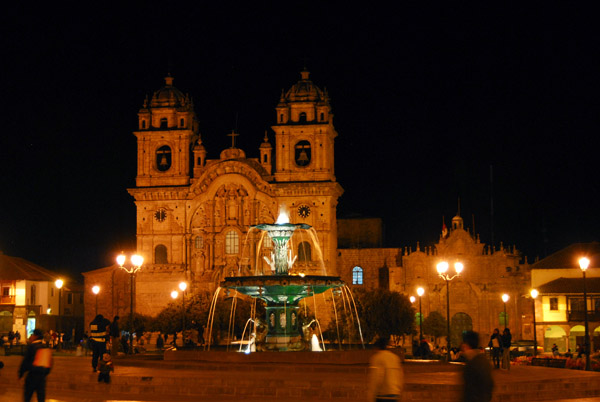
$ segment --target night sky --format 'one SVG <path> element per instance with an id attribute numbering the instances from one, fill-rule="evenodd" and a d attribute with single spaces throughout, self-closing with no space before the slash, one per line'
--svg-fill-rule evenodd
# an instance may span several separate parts
<path id="1" fill-rule="evenodd" d="M 362 7 L 337 9 L 323 4 L 298 3 L 292 8 L 256 8 L 256 4 L 206 9 L 201 1 L 188 8 L 163 3 L 159 6 L 108 8 L 87 9 L 87 3 L 60 10 L 56 4 L 33 11 L 12 5 L 1 19 L 2 70 L 1 186 L 0 250 L 8 255 L 21 257 L 53 270 L 76 273 L 111 265 L 117 252 L 135 247 L 135 206 L 126 189 L 135 185 L 137 113 L 145 98 L 163 85 L 166 74 L 173 74 L 175 87 L 193 96 L 203 142 L 211 159 L 231 143 L 226 134 L 235 128 L 240 134 L 237 145 L 255 158 L 265 132 L 273 124 L 279 96 L 299 79 L 299 71 L 306 66 L 314 83 L 330 92 L 336 130 L 336 175 L 345 192 L 338 204 L 338 216 L 363 215 L 384 218 L 386 247 L 431 245 L 438 239 L 444 216 L 447 225 L 456 213 L 459 196 L 465 225 L 481 235 L 482 242 L 498 244 L 515 245 L 532 261 L 575 242 L 600 241 L 598 137 L 598 31 L 587 10 L 512 7 L 489 9 L 415 3 L 391 9 Z M 491 196 L 495 216 L 491 225 Z"/>

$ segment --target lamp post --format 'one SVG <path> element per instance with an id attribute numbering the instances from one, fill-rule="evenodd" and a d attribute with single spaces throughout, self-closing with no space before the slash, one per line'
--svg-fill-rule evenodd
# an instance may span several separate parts
<path id="1" fill-rule="evenodd" d="M 182 293 L 182 340 L 184 340 L 184 334 L 186 323 L 185 317 L 186 313 L 185 306 L 185 291 L 187 288 L 187 283 L 185 282 L 180 282 L 178 286 Z"/>
<path id="2" fill-rule="evenodd" d="M 537 355 L 537 343 L 536 322 L 535 300 L 539 294 L 539 292 L 535 289 L 531 289 L 530 294 L 532 299 L 533 311 L 533 325 L 534 345 L 534 357 L 538 356 Z"/>
<path id="3" fill-rule="evenodd" d="M 447 289 L 447 360 L 450 361 L 450 350 L 451 346 L 450 329 L 450 310 L 449 305 L 450 301 L 449 294 L 449 282 L 454 279 L 458 277 L 464 268 L 464 265 L 460 262 L 455 262 L 454 267 L 456 273 L 452 277 L 448 272 L 449 268 L 449 264 L 445 261 L 440 261 L 436 267 L 439 277 L 445 280 Z"/>
<path id="4" fill-rule="evenodd" d="M 58 279 L 54 282 L 57 289 L 58 287 L 59 293 L 58 299 L 59 297 L 58 316 L 57 328 L 58 334 L 58 350 L 61 350 L 62 345 L 61 344 L 62 337 L 61 336 L 62 325 L 61 324 L 61 305 L 62 287 L 64 283 L 62 279 Z"/>
<path id="5" fill-rule="evenodd" d="M 509 299 L 510 298 L 508 294 L 503 294 L 502 297 L 502 299 L 504 307 L 504 328 L 507 329 L 507 317 L 506 308 L 506 304 Z"/>
<path id="6" fill-rule="evenodd" d="M 419 324 L 420 330 L 419 335 L 420 333 L 419 342 L 420 342 L 423 336 L 422 327 L 423 318 L 422 317 L 422 300 L 421 300 L 424 293 L 424 289 L 420 286 L 417 290 L 417 293 L 419 297 Z"/>
<path id="7" fill-rule="evenodd" d="M 133 330 L 134 332 L 133 323 L 133 302 L 134 280 L 135 275 L 141 268 L 144 260 L 142 256 L 136 255 L 132 255 L 130 259 L 132 265 L 126 266 L 125 265 L 127 257 L 123 254 L 120 254 L 117 258 L 117 262 L 122 269 L 130 275 L 130 321 L 129 332 L 130 346 L 128 349 L 130 354 L 134 353 L 133 352 Z"/>
<path id="8" fill-rule="evenodd" d="M 585 370 L 590 372 L 590 344 L 588 324 L 587 302 L 586 281 L 586 271 L 589 267 L 590 261 L 587 257 L 581 257 L 579 261 L 580 268 L 582 272 L 583 278 L 584 316 L 585 329 L 584 344 L 584 351 L 586 355 L 586 365 Z"/>
<path id="9" fill-rule="evenodd" d="M 92 287 L 92 291 L 95 295 L 95 314 L 97 317 L 98 313 L 98 294 L 100 290 L 100 287 L 96 285 Z"/>

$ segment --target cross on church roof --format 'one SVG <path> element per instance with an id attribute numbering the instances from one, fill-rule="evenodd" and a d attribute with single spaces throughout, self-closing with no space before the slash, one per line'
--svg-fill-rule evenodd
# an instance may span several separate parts
<path id="1" fill-rule="evenodd" d="M 229 136 L 232 138 L 232 144 L 231 148 L 235 148 L 235 137 L 239 136 L 240 135 L 234 132 L 236 131 L 232 130 L 233 131 L 229 134 L 226 135 Z"/>

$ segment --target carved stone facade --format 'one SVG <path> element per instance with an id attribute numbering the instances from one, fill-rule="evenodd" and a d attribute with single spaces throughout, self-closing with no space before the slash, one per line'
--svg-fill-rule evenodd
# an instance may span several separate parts
<path id="1" fill-rule="evenodd" d="M 418 312 L 417 287 L 423 287 L 425 291 L 421 303 L 423 317 L 427 317 L 431 311 L 438 311 L 446 318 L 447 287 L 445 281 L 438 276 L 436 265 L 441 261 L 447 261 L 453 275 L 453 263 L 459 261 L 463 263 L 464 269 L 461 275 L 449 282 L 451 329 L 453 340 L 452 345 L 456 347 L 462 330 L 472 329 L 480 333 L 482 341 L 487 342 L 494 328 L 503 328 L 504 305 L 501 297 L 505 292 L 510 298 L 506 305 L 508 325 L 513 334 L 513 340 L 533 338 L 529 321 L 521 319 L 531 308 L 530 301 L 522 297 L 528 294 L 531 281 L 529 266 L 523 261 L 519 250 L 504 247 L 494 250 L 464 229 L 462 217 L 455 216 L 449 233 L 442 235 L 436 245 L 423 249 L 417 244 L 416 250 L 406 248 L 388 249 L 372 248 L 339 250 L 337 265 L 343 279 L 353 287 L 378 288 L 389 284 L 389 289 L 417 297 L 415 306 Z M 358 285 L 358 273 L 363 283 Z"/>
<path id="2" fill-rule="evenodd" d="M 222 151 L 218 159 L 208 159 L 198 128 L 200 124 L 190 97 L 174 87 L 172 77 L 166 77 L 164 87 L 155 92 L 138 113 L 139 127 L 134 133 L 138 141 L 136 187 L 128 190 L 135 200 L 137 211 L 137 252 L 146 259 L 136 281 L 136 311 L 155 316 L 167 303 L 170 291 L 176 288 L 178 282 L 184 280 L 191 284 L 192 290 L 214 290 L 223 278 L 238 272 L 246 274 L 260 273 L 270 269 L 262 257 L 270 253 L 265 244 L 256 256 L 261 235 L 250 227 L 261 223 L 274 223 L 281 211 L 288 211 L 290 223 L 305 223 L 312 226 L 321 249 L 317 249 L 310 241 L 310 251 L 302 240 L 293 245 L 295 254 L 300 254 L 298 248 L 304 247 L 295 268 L 311 274 L 321 267 L 316 261 L 321 254 L 328 274 L 335 274 L 335 254 L 337 246 L 336 214 L 337 202 L 343 191 L 335 179 L 333 154 L 334 140 L 336 135 L 328 95 L 311 82 L 308 71 L 302 71 L 300 80 L 281 96 L 276 108 L 276 124 L 272 126 L 275 136 L 275 164 L 272 160 L 273 148 L 266 133 L 257 154 L 259 158 L 251 158 L 234 144 L 237 133 L 228 134 L 232 139 L 232 146 Z M 91 281 L 95 270 L 85 276 Z"/>

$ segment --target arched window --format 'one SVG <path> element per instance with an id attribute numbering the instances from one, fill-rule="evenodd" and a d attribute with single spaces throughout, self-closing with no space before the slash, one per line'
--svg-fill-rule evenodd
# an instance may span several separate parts
<path id="1" fill-rule="evenodd" d="M 204 247 L 203 241 L 203 237 L 201 236 L 197 236 L 195 239 L 195 248 L 198 249 L 203 249 Z"/>
<path id="2" fill-rule="evenodd" d="M 306 166 L 310 163 L 311 159 L 311 145 L 307 140 L 303 140 L 298 142 L 295 146 L 295 161 L 298 166 Z"/>
<path id="3" fill-rule="evenodd" d="M 363 283 L 363 269 L 357 266 L 353 268 L 352 273 L 352 284 L 355 285 L 362 285 Z"/>
<path id="4" fill-rule="evenodd" d="M 180 120 L 180 127 L 184 127 L 185 120 L 182 118 Z"/>
<path id="5" fill-rule="evenodd" d="M 166 118 L 161 118 L 160 121 L 160 128 L 168 128 L 168 119 Z"/>
<path id="6" fill-rule="evenodd" d="M 320 113 L 320 121 L 324 121 L 324 113 Z"/>
<path id="7" fill-rule="evenodd" d="M 146 121 L 144 120 L 142 120 L 141 128 L 144 129 L 146 128 Z"/>
<path id="8" fill-rule="evenodd" d="M 282 114 L 280 114 L 280 123 L 283 123 L 284 119 L 284 115 Z"/>
<path id="9" fill-rule="evenodd" d="M 157 245 L 155 248 L 155 263 L 158 264 L 167 264 L 168 262 L 168 258 L 167 247 L 163 245 Z"/>
<path id="10" fill-rule="evenodd" d="M 226 236 L 225 249 L 226 254 L 238 254 L 239 252 L 239 236 L 237 232 L 233 230 L 227 232 Z"/>
<path id="11" fill-rule="evenodd" d="M 299 122 L 304 123 L 302 122 L 306 122 L 307 118 L 307 116 L 305 112 L 301 112 L 299 115 Z"/>
<path id="12" fill-rule="evenodd" d="M 171 148 L 168 146 L 161 146 L 156 152 L 156 165 L 158 170 L 163 172 L 168 170 L 171 166 Z"/>
<path id="13" fill-rule="evenodd" d="M 301 262 L 307 262 L 311 261 L 311 247 L 309 243 L 307 242 L 301 242 L 298 246 L 298 261 Z"/>

